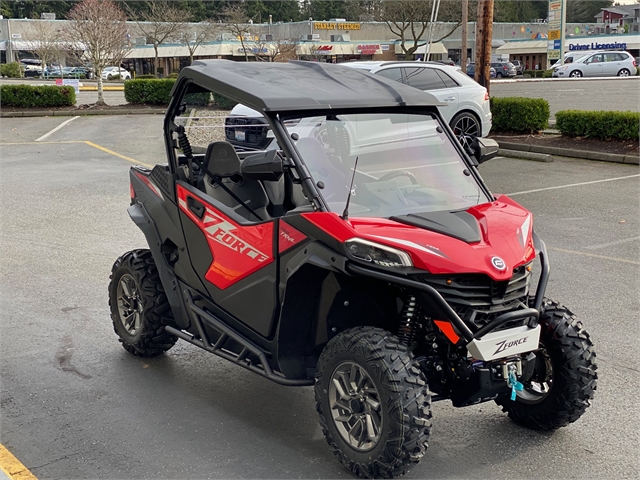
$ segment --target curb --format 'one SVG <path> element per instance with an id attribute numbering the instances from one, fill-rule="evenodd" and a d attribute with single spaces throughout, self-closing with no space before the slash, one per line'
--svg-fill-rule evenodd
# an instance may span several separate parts
<path id="1" fill-rule="evenodd" d="M 0 111 L 0 118 L 40 117 L 54 116 L 59 117 L 84 116 L 103 115 L 155 115 L 159 114 L 164 115 L 166 109 L 162 108 L 137 109 L 121 108 L 122 109 L 99 110 L 62 110 L 58 111 L 48 110 L 38 110 L 15 112 Z"/>
<path id="2" fill-rule="evenodd" d="M 496 80 L 495 78 L 491 79 L 490 84 L 496 85 L 510 83 L 544 82 L 548 82 L 553 81 L 553 82 L 564 81 L 596 81 L 600 80 L 611 81 L 617 81 L 633 79 L 635 78 L 636 80 L 640 78 L 638 75 L 632 75 L 627 77 L 600 77 L 562 78 L 558 77 L 554 78 L 518 78 L 500 79 Z"/>
<path id="3" fill-rule="evenodd" d="M 511 158 L 517 158 L 535 161 L 548 163 L 549 162 L 553 162 L 553 158 L 550 154 L 530 152 L 500 148 L 498 152 L 498 155 Z"/>
<path id="4" fill-rule="evenodd" d="M 640 165 L 640 156 L 612 154 L 563 148 L 544 146 L 532 145 L 521 143 L 499 142 L 500 150 L 513 150 L 521 153 L 526 152 L 551 155 L 592 160 L 619 163 Z"/>
<path id="5" fill-rule="evenodd" d="M 103 91 L 124 91 L 124 86 L 103 86 Z M 79 87 L 80 92 L 81 91 L 98 91 L 98 87 L 96 86 L 84 86 L 84 85 Z"/>

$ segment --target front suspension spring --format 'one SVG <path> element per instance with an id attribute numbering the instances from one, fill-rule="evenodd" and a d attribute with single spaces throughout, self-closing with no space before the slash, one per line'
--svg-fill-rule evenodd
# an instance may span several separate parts
<path id="1" fill-rule="evenodd" d="M 398 330 L 398 336 L 404 345 L 410 347 L 415 337 L 416 333 L 418 319 L 419 309 L 415 296 L 408 296 L 405 301 L 400 316 L 400 320 Z"/>

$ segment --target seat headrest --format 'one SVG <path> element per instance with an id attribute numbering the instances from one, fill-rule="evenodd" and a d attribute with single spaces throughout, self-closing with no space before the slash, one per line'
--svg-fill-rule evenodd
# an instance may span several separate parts
<path id="1" fill-rule="evenodd" d="M 223 141 L 209 143 L 203 163 L 206 169 L 212 173 L 220 177 L 230 177 L 241 174 L 241 163 L 236 151 L 230 143 Z"/>

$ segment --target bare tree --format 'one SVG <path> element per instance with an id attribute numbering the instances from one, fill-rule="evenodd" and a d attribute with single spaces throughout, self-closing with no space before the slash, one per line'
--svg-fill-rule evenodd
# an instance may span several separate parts
<path id="1" fill-rule="evenodd" d="M 190 63 L 193 63 L 196 50 L 204 43 L 214 39 L 219 29 L 219 24 L 207 20 L 196 24 L 185 24 L 183 29 L 178 34 L 178 39 L 181 43 L 186 45 L 189 52 Z"/>
<path id="2" fill-rule="evenodd" d="M 172 40 L 177 40 L 180 36 L 180 32 L 184 31 L 185 25 L 190 16 L 189 11 L 172 6 L 167 2 L 154 1 L 148 3 L 148 9 L 140 14 L 141 18 L 136 21 L 137 26 L 141 33 L 146 37 L 147 41 L 152 43 L 154 47 L 154 75 L 158 73 L 158 49 L 160 45 Z M 135 14 L 129 7 L 127 11 L 130 17 L 135 18 Z"/>
<path id="3" fill-rule="evenodd" d="M 248 18 L 242 5 L 237 3 L 230 4 L 222 10 L 222 17 L 225 18 L 226 26 L 229 32 L 235 36 L 240 40 L 242 49 L 245 57 L 245 61 L 249 61 L 247 50 L 245 43 L 249 36 L 248 22 Z"/>
<path id="4" fill-rule="evenodd" d="M 102 74 L 104 68 L 110 65 L 119 66 L 125 56 L 130 50 L 127 40 L 128 29 L 126 23 L 126 17 L 123 11 L 113 2 L 109 0 L 83 0 L 72 8 L 68 15 L 70 22 L 68 30 L 68 37 L 75 45 L 82 45 L 84 52 L 83 58 L 87 60 L 92 64 L 98 83 L 98 98 L 97 105 L 104 105 Z"/>
<path id="5" fill-rule="evenodd" d="M 433 4 L 433 0 L 391 0 L 382 3 L 385 22 L 393 34 L 397 35 L 401 41 L 401 48 L 407 57 L 415 54 L 419 47 L 424 46 L 427 42 L 422 39 L 429 26 Z M 450 20 L 454 23 L 445 34 L 435 39 L 432 39 L 432 43 L 437 43 L 451 35 L 461 24 L 460 1 L 445 1 L 441 3 L 438 19 L 442 21 Z"/>
<path id="6" fill-rule="evenodd" d="M 264 35 L 261 39 L 254 42 L 251 48 L 256 59 L 260 61 L 273 62 L 285 62 L 297 59 L 297 54 L 296 52 L 298 44 L 297 39 L 286 39 Z"/>
<path id="7" fill-rule="evenodd" d="M 62 37 L 62 33 L 56 24 L 43 20 L 39 20 L 34 22 L 31 32 L 28 34 L 26 39 L 28 47 L 38 58 L 41 62 L 42 71 L 41 75 L 44 74 L 45 68 L 55 60 L 59 60 L 65 47 Z"/>

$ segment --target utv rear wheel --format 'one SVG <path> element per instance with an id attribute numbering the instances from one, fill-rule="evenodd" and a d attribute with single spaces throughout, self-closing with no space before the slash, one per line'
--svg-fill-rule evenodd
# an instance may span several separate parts
<path id="1" fill-rule="evenodd" d="M 159 276 L 158 271 L 150 251 L 141 249 L 126 253 L 114 263 L 109 288 L 109 302 L 114 329 L 125 349 L 134 355 L 146 357 L 156 356 L 170 349 L 178 341 L 176 337 L 165 332 L 164 326 L 173 324 L 173 316 Z"/>
<path id="2" fill-rule="evenodd" d="M 315 387 L 316 406 L 324 435 L 333 452 L 347 469 L 362 478 L 390 478 L 402 475 L 419 462 L 426 450 L 431 428 L 431 401 L 424 376 L 407 348 L 400 343 L 398 338 L 381 329 L 370 327 L 359 327 L 340 333 L 327 344 L 319 359 Z"/>
<path id="3" fill-rule="evenodd" d="M 597 375 L 596 355 L 588 333 L 583 329 L 582 325 L 570 311 L 557 303 L 546 301 L 540 319 L 541 333 L 539 349 L 536 353 L 535 369 L 532 378 L 525 382 L 523 390 L 518 392 L 516 400 L 511 402 L 510 397 L 500 397 L 496 401 L 515 423 L 536 430 L 553 430 L 567 425 L 579 419 L 585 412 L 596 389 Z"/>

